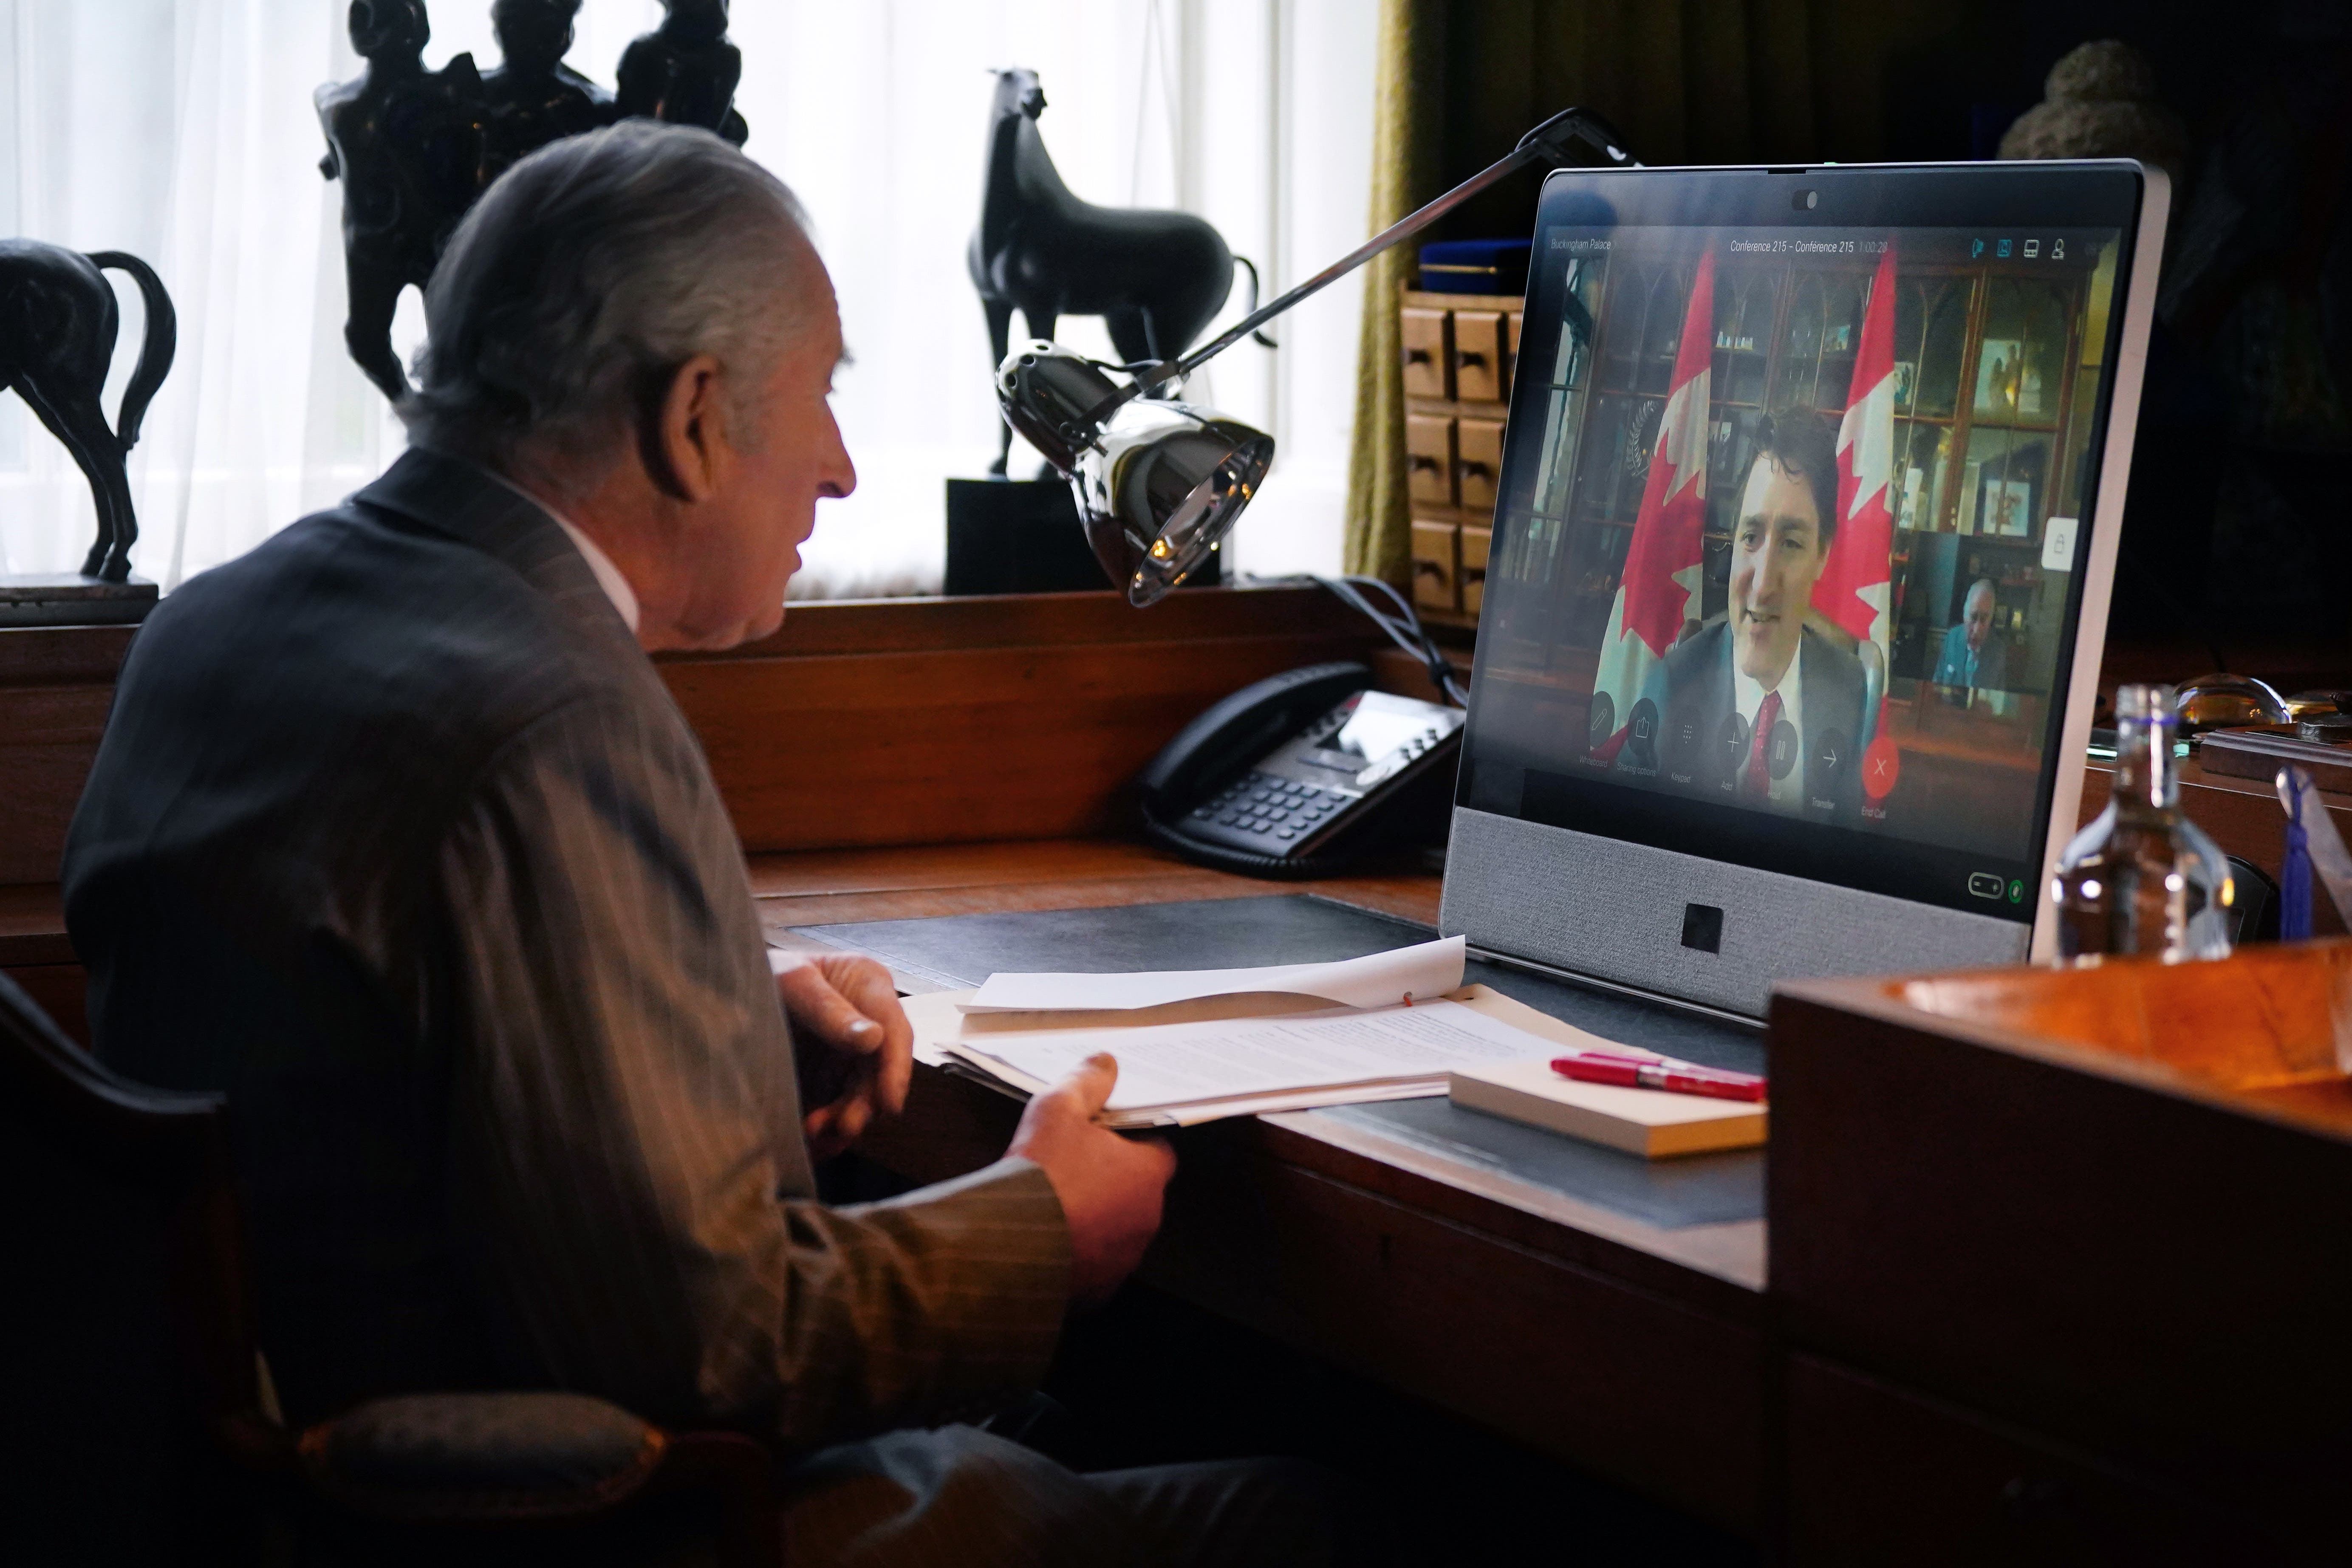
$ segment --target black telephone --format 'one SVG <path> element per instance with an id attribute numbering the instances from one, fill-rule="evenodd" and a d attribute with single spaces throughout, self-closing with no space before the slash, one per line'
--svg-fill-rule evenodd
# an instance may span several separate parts
<path id="1" fill-rule="evenodd" d="M 1198 862 L 1258 876 L 1293 878 L 1329 872 L 1364 851 L 1408 840 L 1423 830 L 1432 842 L 1442 841 L 1465 715 L 1459 710 L 1372 690 L 1372 670 L 1360 662 L 1335 662 L 1296 668 L 1234 692 L 1193 720 L 1146 768 L 1139 780 L 1146 826 L 1155 840 Z"/>

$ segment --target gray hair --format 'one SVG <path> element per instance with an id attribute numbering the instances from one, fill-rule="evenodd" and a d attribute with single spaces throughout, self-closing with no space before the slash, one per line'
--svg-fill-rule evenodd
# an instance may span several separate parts
<path id="1" fill-rule="evenodd" d="M 805 215 L 778 178 L 709 132 L 642 120 L 558 142 L 524 159 L 494 184 L 453 234 L 425 292 L 429 344 L 418 359 L 419 387 L 397 407 L 415 444 L 507 468 L 522 460 L 564 489 L 590 485 L 632 446 L 636 420 L 687 361 L 707 353 L 725 365 L 735 406 L 753 402 L 782 352 L 818 310 Z"/>

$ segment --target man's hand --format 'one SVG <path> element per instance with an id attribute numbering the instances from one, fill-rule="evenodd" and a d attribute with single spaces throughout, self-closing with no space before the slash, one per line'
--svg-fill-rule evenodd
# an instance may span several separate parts
<path id="1" fill-rule="evenodd" d="M 1097 1053 L 1072 1075 L 1030 1100 L 1008 1150 L 1010 1155 L 1028 1159 L 1045 1171 L 1064 1210 L 1073 1251 L 1072 1293 L 1082 1303 L 1104 1300 L 1135 1268 L 1160 1224 L 1163 1191 L 1176 1166 L 1174 1152 L 1160 1139 L 1131 1140 L 1094 1123 L 1117 1082 L 1118 1066 L 1114 1057 Z"/>
<path id="2" fill-rule="evenodd" d="M 794 1028 L 796 1063 L 803 1091 L 805 1134 L 813 1161 L 823 1162 L 850 1148 L 877 1115 L 894 1115 L 903 1109 L 910 1079 L 912 1032 L 887 968 L 873 960 L 851 954 L 785 954 L 771 952 L 772 962 L 782 966 L 775 974 L 780 999 Z"/>

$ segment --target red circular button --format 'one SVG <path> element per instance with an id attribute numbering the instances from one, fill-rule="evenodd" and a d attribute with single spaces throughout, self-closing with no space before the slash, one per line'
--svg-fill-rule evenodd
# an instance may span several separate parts
<path id="1" fill-rule="evenodd" d="M 1882 735 L 1873 741 L 1865 750 L 1863 766 L 1862 788 L 1868 798 L 1874 802 L 1883 801 L 1895 788 L 1899 779 L 1900 768 L 1899 748 L 1890 737 Z"/>

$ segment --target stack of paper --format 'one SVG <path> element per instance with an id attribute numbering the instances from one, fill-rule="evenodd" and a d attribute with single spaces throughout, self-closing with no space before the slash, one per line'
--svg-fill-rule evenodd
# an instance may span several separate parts
<path id="1" fill-rule="evenodd" d="M 1481 986 L 1463 986 L 1465 943 L 1458 937 L 1339 963 L 1249 969 L 1115 974 L 994 974 L 977 991 L 907 997 L 919 1057 L 1025 1097 L 1066 1077 L 1093 1054 L 1110 1053 L 1120 1071 L 1102 1120 L 1115 1128 L 1185 1125 L 1233 1116 L 1453 1092 L 1456 1101 L 1650 1156 L 1762 1141 L 1761 1109 L 1652 1091 L 1574 1083 L 1550 1072 L 1549 1058 L 1564 1047 L 1628 1051 Z"/>
<path id="2" fill-rule="evenodd" d="M 937 1045 L 954 1059 L 1023 1093 L 1034 1093 L 1066 1076 L 1091 1056 L 1105 1051 L 1119 1062 L 1118 1078 L 1102 1121 L 1114 1127 L 1190 1124 L 1230 1116 L 1446 1093 L 1449 1073 L 1459 1068 L 1507 1062 L 1550 1050 L 1549 1043 L 1454 999 L 1366 1009 L 1321 1009 L 1271 1017 L 1199 1020 L 1105 1028 L 1094 1023 L 974 1029 L 974 1019 L 955 1013 L 955 994 L 908 999 L 919 1041 Z M 1485 988 L 1473 988 L 1460 995 L 1472 1000 Z"/>
<path id="3" fill-rule="evenodd" d="M 1465 943 L 1457 937 L 1339 963 L 1249 969 L 1115 974 L 994 974 L 976 992 L 908 998 L 921 1053 L 1026 1095 L 1061 1079 L 1094 1053 L 1108 1052 L 1119 1062 L 1119 1077 L 1103 1119 L 1112 1126 L 1181 1125 L 1240 1114 L 1444 1093 L 1454 1068 L 1538 1057 L 1552 1044 L 1479 1008 L 1480 1000 L 1514 1006 L 1481 988 L 1462 989 Z"/>
<path id="4" fill-rule="evenodd" d="M 1242 969 L 1114 973 L 996 973 L 957 1005 L 962 1013 L 1133 1011 L 1203 999 L 1271 996 L 1305 997 L 1351 1007 L 1370 1007 L 1439 997 L 1463 984 L 1467 940 L 1457 936 L 1349 960 Z"/>

